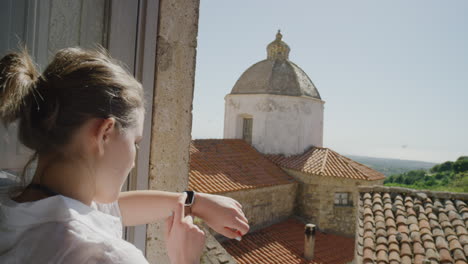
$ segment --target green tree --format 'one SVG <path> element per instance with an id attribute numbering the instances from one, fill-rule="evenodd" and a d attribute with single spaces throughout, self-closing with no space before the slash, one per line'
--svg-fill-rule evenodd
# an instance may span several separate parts
<path id="1" fill-rule="evenodd" d="M 458 158 L 455 162 L 449 161 L 437 165 L 431 168 L 429 173 L 424 170 L 416 170 L 410 171 L 400 174 L 396 174 L 392 175 L 385 180 L 385 184 L 393 184 L 404 185 L 419 189 L 420 188 L 436 190 L 442 190 L 460 192 L 468 192 L 468 156 L 463 156 Z"/>
<path id="2" fill-rule="evenodd" d="M 396 183 L 400 183 L 399 184 L 403 183 L 404 179 L 403 175 L 398 175 L 394 178 L 394 182 Z"/>
<path id="3" fill-rule="evenodd" d="M 425 180 L 425 185 L 428 186 L 432 186 L 436 185 L 436 183 L 435 179 L 432 178 L 430 179 L 426 181 Z"/>
<path id="4" fill-rule="evenodd" d="M 452 168 L 453 162 L 449 161 L 443 163 L 442 164 L 436 165 L 432 168 L 429 170 L 432 172 L 437 172 L 448 171 L 452 170 Z"/>
<path id="5" fill-rule="evenodd" d="M 443 186 L 448 186 L 449 182 L 449 178 L 447 177 L 445 177 L 441 180 L 440 184 Z"/>
<path id="6" fill-rule="evenodd" d="M 455 162 L 453 164 L 453 170 L 458 173 L 468 171 L 468 159 L 460 159 L 460 158 Z"/>
<path id="7" fill-rule="evenodd" d="M 414 178 L 409 177 L 405 177 L 407 178 L 404 178 L 403 183 L 407 185 L 412 185 L 414 182 Z"/>
<path id="8" fill-rule="evenodd" d="M 389 176 L 385 178 L 384 183 L 384 184 L 387 183 L 393 183 L 394 177 L 393 176 Z"/>
<path id="9" fill-rule="evenodd" d="M 437 173 L 434 175 L 435 179 L 439 180 L 443 179 L 446 175 L 446 174 L 441 173 Z"/>

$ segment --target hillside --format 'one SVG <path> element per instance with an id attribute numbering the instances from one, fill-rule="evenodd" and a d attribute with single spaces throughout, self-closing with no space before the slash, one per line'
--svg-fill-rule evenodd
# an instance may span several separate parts
<path id="1" fill-rule="evenodd" d="M 382 173 L 386 176 L 389 176 L 395 174 L 399 174 L 407 172 L 413 170 L 428 170 L 437 164 L 435 163 L 425 162 L 421 161 L 405 160 L 385 158 L 378 158 L 361 156 L 349 155 L 345 155 L 354 160 L 372 168 Z"/>
<path id="2" fill-rule="evenodd" d="M 392 175 L 386 178 L 384 185 L 389 186 L 400 186 L 418 189 L 426 189 L 439 191 L 468 192 L 468 156 L 463 156 L 454 161 L 448 161 L 434 166 L 428 170 L 418 169 L 420 170 L 413 170 L 406 172 Z"/>

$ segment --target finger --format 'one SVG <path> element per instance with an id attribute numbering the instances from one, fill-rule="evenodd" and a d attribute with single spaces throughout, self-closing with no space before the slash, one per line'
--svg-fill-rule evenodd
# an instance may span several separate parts
<path id="1" fill-rule="evenodd" d="M 235 201 L 235 204 L 241 209 L 242 209 L 242 205 L 237 201 Z"/>
<path id="2" fill-rule="evenodd" d="M 192 225 L 192 228 L 198 232 L 201 233 L 205 234 L 204 233 L 204 232 L 200 227 L 196 225 Z"/>
<path id="3" fill-rule="evenodd" d="M 242 211 L 241 212 L 239 218 L 243 221 L 248 224 L 249 221 L 248 220 L 245 215 L 244 215 Z"/>
<path id="4" fill-rule="evenodd" d="M 204 243 L 206 239 L 206 235 L 205 231 L 204 231 L 197 226 L 195 226 L 195 229 L 198 235 L 198 239 Z"/>
<path id="5" fill-rule="evenodd" d="M 232 227 L 240 231 L 242 235 L 244 235 L 248 232 L 250 227 L 249 226 L 246 222 L 242 221 L 240 218 L 236 217 L 235 225 L 236 226 Z"/>
<path id="6" fill-rule="evenodd" d="M 193 222 L 193 217 L 190 215 L 189 215 L 185 217 L 185 221 L 190 225 L 194 225 Z"/>
<path id="7" fill-rule="evenodd" d="M 234 217 L 239 217 L 239 218 L 247 223 L 248 223 L 248 219 L 246 217 L 244 213 L 241 209 L 236 208 L 232 208 L 235 210 L 233 218 Z"/>
<path id="8" fill-rule="evenodd" d="M 170 216 L 167 218 L 165 222 L 166 226 L 166 237 L 168 237 L 171 232 L 173 224 L 174 218 L 174 213 L 172 212 Z"/>
<path id="9" fill-rule="evenodd" d="M 230 228 L 226 227 L 224 227 L 224 228 L 221 232 L 222 235 L 231 239 L 236 239 L 236 238 L 240 237 L 240 235 L 237 230 L 234 230 Z"/>
<path id="10" fill-rule="evenodd" d="M 184 206 L 187 195 L 188 194 L 184 193 L 180 196 L 179 196 L 175 209 L 174 222 L 177 221 L 180 223 L 183 221 L 184 217 Z"/>

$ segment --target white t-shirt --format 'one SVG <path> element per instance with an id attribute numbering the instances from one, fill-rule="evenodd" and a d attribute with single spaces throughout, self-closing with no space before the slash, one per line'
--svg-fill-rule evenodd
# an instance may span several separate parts
<path id="1" fill-rule="evenodd" d="M 130 264 L 148 263 L 140 250 L 130 243 L 122 239 L 122 233 L 123 229 L 119 207 L 117 201 L 110 204 L 101 204 L 93 203 L 90 207 L 76 200 L 60 195 L 50 197 L 33 202 L 17 203 L 4 194 L 0 198 L 0 263 L 8 264 L 13 263 L 99 263 L 109 264 L 113 263 Z"/>

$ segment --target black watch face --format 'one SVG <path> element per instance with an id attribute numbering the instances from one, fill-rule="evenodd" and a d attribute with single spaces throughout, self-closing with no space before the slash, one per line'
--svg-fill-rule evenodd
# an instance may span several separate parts
<path id="1" fill-rule="evenodd" d="M 185 205 L 191 205 L 193 202 L 194 196 L 194 192 L 192 191 L 186 191 L 187 195 L 186 202 L 185 200 Z"/>

